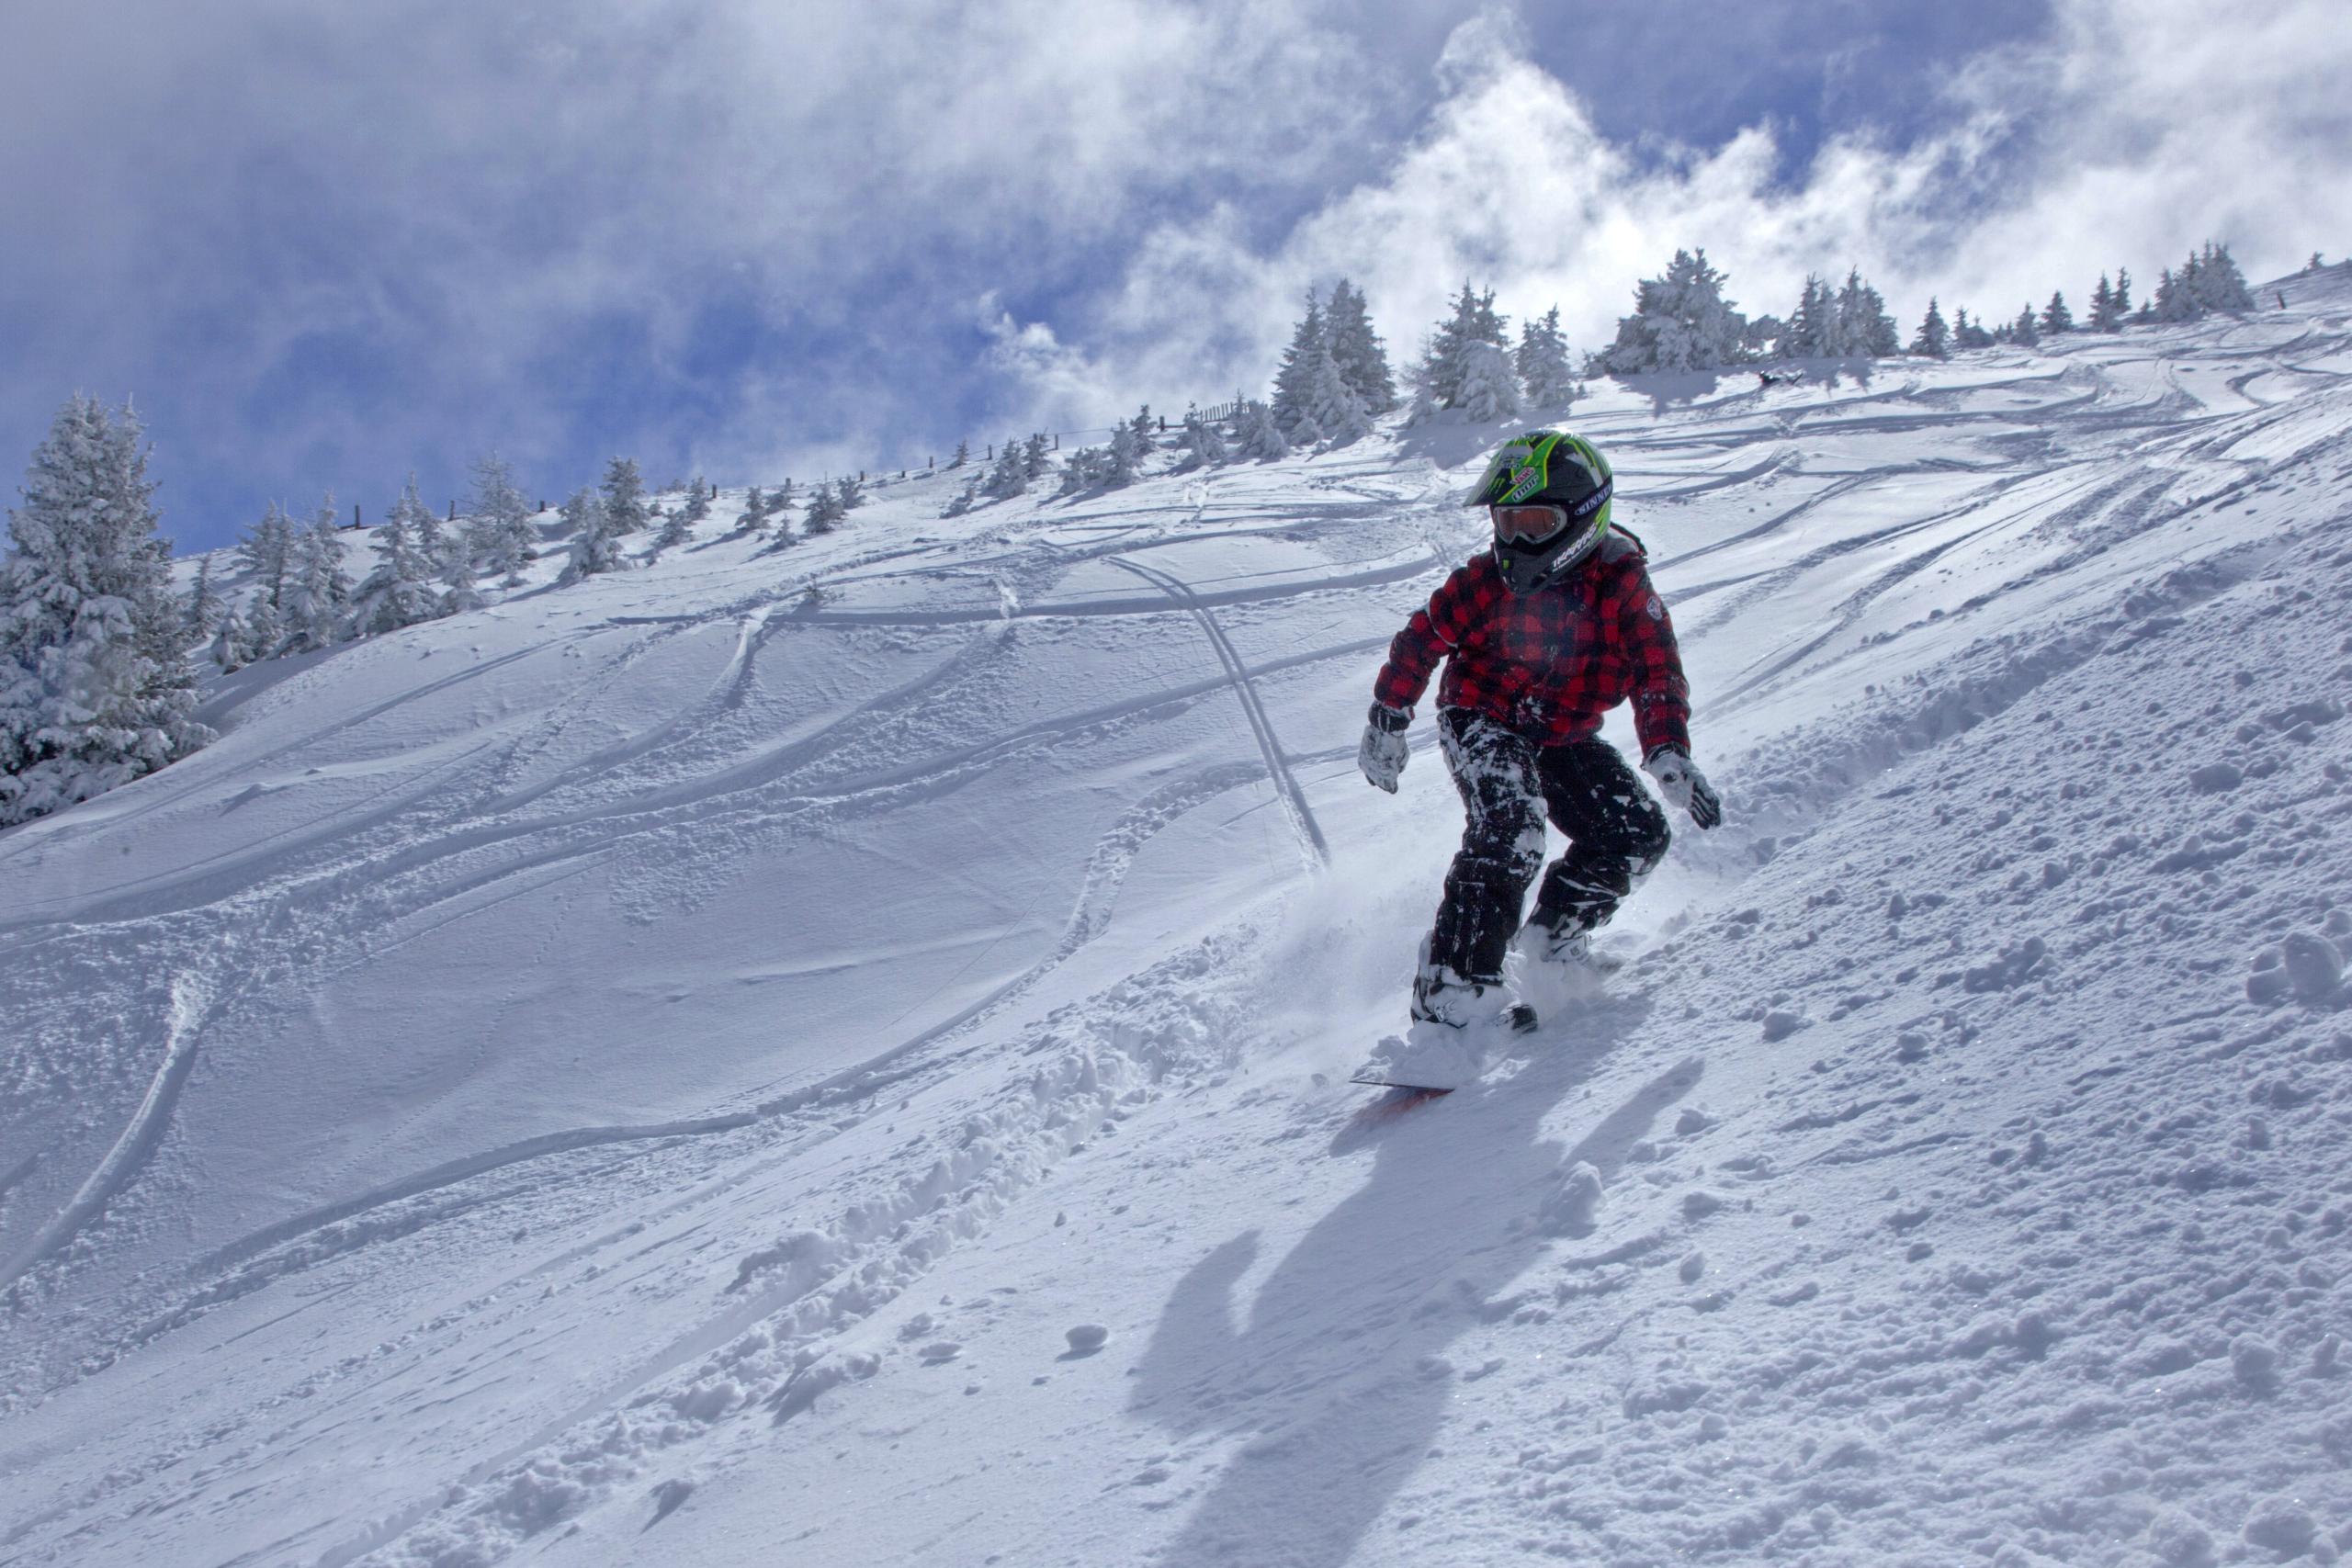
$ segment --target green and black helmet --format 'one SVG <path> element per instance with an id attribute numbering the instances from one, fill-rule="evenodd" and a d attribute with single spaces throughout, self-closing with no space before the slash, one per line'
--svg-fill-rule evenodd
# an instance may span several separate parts
<path id="1" fill-rule="evenodd" d="M 1514 593 L 1530 593 L 1589 558 L 1600 547 L 1611 525 L 1612 470 L 1597 447 L 1579 436 L 1543 428 L 1512 438 L 1500 448 L 1464 502 L 1489 508 L 1495 533 L 1494 554 L 1507 587 Z"/>

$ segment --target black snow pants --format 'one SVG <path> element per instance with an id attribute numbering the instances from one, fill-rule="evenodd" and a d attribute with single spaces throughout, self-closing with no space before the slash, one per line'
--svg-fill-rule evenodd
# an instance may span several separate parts
<path id="1" fill-rule="evenodd" d="M 1469 709 L 1444 706 L 1438 713 L 1439 737 L 1467 815 L 1463 844 L 1449 870 L 1430 941 L 1430 959 L 1473 981 L 1498 980 L 1529 886 L 1544 865 L 1546 818 L 1568 838 L 1568 849 L 1544 873 L 1532 919 L 1562 931 L 1591 931 L 1606 921 L 1635 883 L 1661 861 L 1671 839 L 1666 815 L 1613 746 L 1597 737 L 1548 747 L 1490 716 Z"/>

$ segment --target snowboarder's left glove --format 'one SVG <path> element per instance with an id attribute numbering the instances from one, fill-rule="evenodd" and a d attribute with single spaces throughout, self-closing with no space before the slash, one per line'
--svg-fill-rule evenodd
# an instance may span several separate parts
<path id="1" fill-rule="evenodd" d="M 1705 830 L 1718 825 L 1722 818 L 1721 801 L 1687 753 L 1678 748 L 1664 747 L 1648 756 L 1643 767 L 1656 780 L 1666 800 L 1686 812 L 1697 826 Z"/>
<path id="2" fill-rule="evenodd" d="M 1374 703 L 1359 750 L 1359 765 L 1369 783 L 1391 794 L 1397 792 L 1398 781 L 1409 757 L 1409 747 L 1403 732 L 1410 722 L 1411 713 Z"/>

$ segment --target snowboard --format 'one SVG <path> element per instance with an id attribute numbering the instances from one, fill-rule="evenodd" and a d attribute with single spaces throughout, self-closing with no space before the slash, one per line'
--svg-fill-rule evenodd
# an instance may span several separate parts
<path id="1" fill-rule="evenodd" d="M 1453 1092 L 1454 1088 L 1414 1084 L 1362 1073 L 1351 1077 L 1348 1081 L 1358 1086 L 1383 1088 L 1397 1092 L 1396 1102 L 1384 1101 L 1377 1109 L 1404 1109 Z M 1513 1004 L 1505 1015 L 1506 1024 L 1511 1032 L 1524 1034 L 1537 1030 L 1540 1021 L 1533 1009 L 1524 1002 Z"/>

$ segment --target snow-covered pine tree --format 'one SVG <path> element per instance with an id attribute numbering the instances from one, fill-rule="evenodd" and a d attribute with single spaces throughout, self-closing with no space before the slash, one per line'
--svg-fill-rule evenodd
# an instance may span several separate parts
<path id="1" fill-rule="evenodd" d="M 2071 333 L 2074 329 L 2074 319 L 2061 290 L 2053 290 L 2051 299 L 2044 308 L 2038 321 L 2038 331 L 2044 336 Z"/>
<path id="2" fill-rule="evenodd" d="M 1022 446 L 1022 459 L 1024 477 L 1027 480 L 1034 481 L 1046 476 L 1051 467 L 1051 449 L 1050 439 L 1045 433 L 1035 433 Z"/>
<path id="3" fill-rule="evenodd" d="M 1494 310 L 1494 289 L 1477 292 L 1466 279 L 1452 305 L 1452 314 L 1433 330 L 1425 345 L 1421 359 L 1409 377 L 1416 393 L 1411 421 L 1425 420 L 1437 411 L 1463 407 L 1461 397 L 1466 367 L 1466 349 L 1470 344 L 1482 343 L 1507 349 L 1506 319 Z"/>
<path id="4" fill-rule="evenodd" d="M 275 610 L 282 602 L 292 553 L 293 526 L 279 503 L 271 502 L 261 518 L 236 546 L 239 561 L 254 576 L 261 594 Z M 253 657 L 266 657 L 266 649 Z"/>
<path id="5" fill-rule="evenodd" d="M 1341 373 L 1327 342 L 1317 349 L 1312 363 L 1307 407 L 1308 421 L 1321 433 L 1323 439 L 1334 447 L 1352 443 L 1372 432 L 1372 421 L 1361 400 Z"/>
<path id="6" fill-rule="evenodd" d="M 2111 333 L 2120 329 L 2120 316 L 2115 308 L 2112 287 L 2108 275 L 2102 273 L 2092 293 L 2089 315 L 2085 323 L 2086 330 L 2096 333 Z"/>
<path id="7" fill-rule="evenodd" d="M 2119 322 L 2132 312 L 2131 276 L 2127 268 L 2119 268 L 2116 276 L 2116 284 L 2113 295 L 2114 308 Z"/>
<path id="8" fill-rule="evenodd" d="M 942 517 L 957 517 L 967 514 L 978 501 L 978 480 L 967 480 L 963 488 L 951 497 L 942 513 Z"/>
<path id="9" fill-rule="evenodd" d="M 279 609 L 266 597 L 257 597 L 248 607 L 243 629 L 245 649 L 244 662 L 251 663 L 277 656 L 287 640 L 286 622 Z"/>
<path id="10" fill-rule="evenodd" d="M 835 501 L 838 510 L 835 520 L 844 519 L 847 513 L 866 502 L 863 479 L 858 476 L 845 473 L 837 482 L 835 488 Z M 1027 465 L 1023 459 L 1024 471 Z"/>
<path id="11" fill-rule="evenodd" d="M 846 515 L 847 508 L 835 486 L 820 482 L 810 491 L 803 515 L 803 532 L 810 537 L 831 533 Z M 1003 457 L 1015 457 L 1014 448 L 1008 443 Z"/>
<path id="12" fill-rule="evenodd" d="M 1472 423 L 1484 423 L 1517 416 L 1521 407 L 1521 389 L 1510 354 L 1501 344 L 1476 341 L 1464 345 L 1460 357 L 1462 375 L 1457 393 L 1457 405 Z"/>
<path id="13" fill-rule="evenodd" d="M 1155 421 L 1148 403 L 1139 407 L 1138 413 L 1131 418 L 1128 423 L 1137 441 L 1139 457 L 1150 454 L 1157 446 Z"/>
<path id="14" fill-rule="evenodd" d="M 1948 359 L 1951 347 L 1951 334 L 1939 310 L 1937 299 L 1931 296 L 1930 303 L 1908 351 L 1914 355 L 1941 359 Z"/>
<path id="15" fill-rule="evenodd" d="M 1229 454 L 1222 435 L 1213 423 L 1203 419 L 1195 408 L 1188 408 L 1182 425 L 1182 446 L 1186 455 L 1182 466 L 1186 468 L 1202 468 L 1221 466 L 1229 460 Z"/>
<path id="16" fill-rule="evenodd" d="M 1343 277 L 1334 283 L 1325 316 L 1325 336 L 1330 356 L 1341 378 L 1367 416 L 1377 417 L 1399 406 L 1396 384 L 1383 342 L 1371 324 L 1365 295 Z"/>
<path id="17" fill-rule="evenodd" d="M 981 493 L 992 500 L 1003 500 L 1026 492 L 1028 477 L 1022 449 L 1017 442 L 1007 440 L 994 461 L 980 487 Z"/>
<path id="18" fill-rule="evenodd" d="M 1140 466 L 1144 449 L 1142 441 L 1132 423 L 1123 423 L 1114 427 L 1104 463 L 1100 473 L 1101 482 L 1106 488 L 1123 488 L 1135 482 L 1140 476 Z"/>
<path id="19" fill-rule="evenodd" d="M 159 537 L 140 423 L 130 405 L 111 413 L 94 400 L 77 395 L 65 403 L 29 463 L 20 508 L 8 513 L 12 552 L 0 564 L 0 826 L 12 825 L 82 801 L 175 761 L 209 741 L 212 732 L 193 720 L 197 682 L 185 656 L 184 608 L 170 585 L 169 546 Z"/>
<path id="20" fill-rule="evenodd" d="M 967 440 L 959 439 L 949 462 L 946 467 L 951 469 L 964 468 L 970 460 Z"/>
<path id="21" fill-rule="evenodd" d="M 1665 276 L 1638 283 L 1634 314 L 1620 319 L 1615 342 L 1596 359 L 1602 368 L 1612 374 L 1710 369 L 1738 361 L 1746 321 L 1721 291 L 1726 276 L 1707 264 L 1703 251 L 1677 251 Z"/>
<path id="22" fill-rule="evenodd" d="M 571 538 L 570 557 L 560 577 L 560 585 L 569 585 L 589 577 L 623 570 L 628 564 L 599 490 L 582 486 L 560 508 L 560 515 Z"/>
<path id="23" fill-rule="evenodd" d="M 354 583 L 344 564 L 345 548 L 338 525 L 338 514 L 332 493 L 326 496 L 310 525 L 296 536 L 293 559 L 282 610 L 286 631 L 281 651 L 291 653 L 317 651 L 345 640 L 349 634 L 347 616 Z"/>
<path id="24" fill-rule="evenodd" d="M 766 531 L 772 513 L 772 507 L 763 488 L 755 485 L 748 489 L 744 509 L 737 520 L 737 531 L 745 534 L 761 534 Z"/>
<path id="25" fill-rule="evenodd" d="M 494 450 L 476 459 L 472 472 L 472 489 L 467 540 L 472 554 L 485 560 L 489 570 L 501 573 L 503 585 L 510 589 L 522 584 L 521 566 L 538 558 L 530 502 L 514 482 L 509 464 Z"/>
<path id="26" fill-rule="evenodd" d="M 1834 354 L 1841 357 L 1887 357 L 1901 353 L 1899 331 L 1878 291 L 1860 277 L 1858 268 L 1849 268 L 1849 276 L 1836 297 L 1837 343 Z"/>
<path id="27" fill-rule="evenodd" d="M 2227 246 L 2209 240 L 2193 261 L 2195 301 L 2201 312 L 2211 310 L 2238 311 L 2256 308 L 2250 288 Z"/>
<path id="28" fill-rule="evenodd" d="M 210 555 L 198 557 L 196 575 L 187 603 L 181 635 L 182 643 L 194 643 L 207 639 L 216 631 L 223 613 L 222 604 L 210 583 Z"/>
<path id="29" fill-rule="evenodd" d="M 209 657 L 223 673 L 232 672 L 252 661 L 253 655 L 248 645 L 243 619 L 232 606 L 223 611 L 209 649 Z"/>
<path id="30" fill-rule="evenodd" d="M 1541 317 L 1524 321 L 1513 365 L 1531 408 L 1543 410 L 1562 409 L 1572 403 L 1582 389 L 1573 372 L 1568 346 L 1559 326 L 1559 310 L 1555 303 Z"/>
<path id="31" fill-rule="evenodd" d="M 1324 310 L 1312 288 L 1306 296 L 1306 308 L 1281 360 L 1273 382 L 1270 403 L 1279 426 L 1295 440 L 1319 440 L 1319 430 L 1314 434 L 1301 435 L 1300 425 L 1312 423 L 1311 409 L 1317 363 L 1326 351 Z"/>
<path id="32" fill-rule="evenodd" d="M 2036 346 L 2041 339 L 2035 312 L 2029 300 L 2009 327 L 2007 341 L 2024 346 Z"/>
<path id="33" fill-rule="evenodd" d="M 1242 400 L 1236 418 L 1237 433 L 1236 445 L 1240 456 L 1261 461 L 1280 460 L 1289 456 L 1289 443 L 1267 403 L 1257 400 Z"/>
<path id="34" fill-rule="evenodd" d="M 638 463 L 632 458 L 616 457 L 610 459 L 602 480 L 602 496 L 608 529 L 616 538 L 636 533 L 647 525 L 648 516 L 643 482 Z"/>
<path id="35" fill-rule="evenodd" d="M 1836 299 L 1821 276 L 1808 272 L 1801 289 L 1800 297 L 1776 345 L 1777 356 L 1783 358 L 1808 358 L 1825 356 L 1835 333 Z"/>
<path id="36" fill-rule="evenodd" d="M 768 508 L 772 513 L 780 513 L 797 503 L 796 481 L 788 476 L 782 485 L 771 491 L 768 499 Z"/>
<path id="37" fill-rule="evenodd" d="M 404 509 L 396 504 L 374 536 L 379 563 L 359 586 L 351 621 L 360 636 L 381 635 L 434 618 L 440 613 L 440 596 L 434 584 L 435 567 L 416 546 Z"/>
<path id="38" fill-rule="evenodd" d="M 1992 346 L 1996 340 L 1994 333 L 1984 325 L 1981 319 L 1971 320 L 1963 308 L 1957 313 L 1954 333 L 1954 345 L 1956 349 L 1980 349 Z"/>
<path id="39" fill-rule="evenodd" d="M 1098 488 L 1103 481 L 1109 461 L 1107 454 L 1101 447 L 1084 447 L 1072 451 L 1065 460 L 1057 494 L 1067 496 L 1080 494 Z"/>

